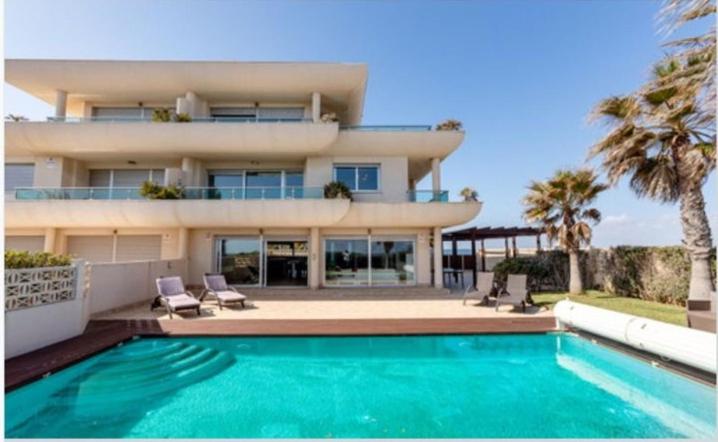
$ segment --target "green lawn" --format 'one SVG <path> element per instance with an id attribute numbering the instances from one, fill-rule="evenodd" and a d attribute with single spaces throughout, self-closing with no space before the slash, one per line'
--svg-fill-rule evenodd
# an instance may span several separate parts
<path id="1" fill-rule="evenodd" d="M 567 293 L 542 293 L 532 294 L 533 302 L 539 306 L 546 306 L 551 309 L 559 301 L 568 298 L 572 301 L 607 309 L 683 326 L 687 326 L 686 319 L 686 311 L 684 307 L 643 300 L 635 298 L 622 297 L 599 291 L 588 291 L 579 295 L 570 295 Z"/>

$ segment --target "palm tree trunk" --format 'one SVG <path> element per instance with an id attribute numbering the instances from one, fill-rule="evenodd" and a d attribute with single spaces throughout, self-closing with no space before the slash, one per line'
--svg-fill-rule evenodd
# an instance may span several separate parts
<path id="1" fill-rule="evenodd" d="M 583 287 L 581 277 L 580 267 L 579 262 L 579 254 L 578 250 L 570 250 L 569 253 L 569 265 L 570 275 L 569 288 L 569 292 L 573 294 L 577 294 L 583 292 Z"/>
<path id="2" fill-rule="evenodd" d="M 710 226 L 705 210 L 705 204 L 700 185 L 693 185 L 686 189 L 682 189 L 680 203 L 680 214 L 685 245 L 690 255 L 691 261 L 691 274 L 688 299 L 693 300 L 710 300 L 710 293 L 715 289 L 710 267 L 710 253 L 712 242 Z"/>

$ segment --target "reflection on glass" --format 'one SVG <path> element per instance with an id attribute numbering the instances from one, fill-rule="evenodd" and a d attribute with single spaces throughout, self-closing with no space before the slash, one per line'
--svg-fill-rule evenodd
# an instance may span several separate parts
<path id="1" fill-rule="evenodd" d="M 246 187 L 281 187 L 281 172 L 269 172 L 263 171 L 251 172 L 247 171 L 246 174 Z"/>
<path id="2" fill-rule="evenodd" d="M 413 284 L 415 280 L 414 253 L 414 245 L 412 241 L 372 241 L 371 248 L 371 269 L 372 285 L 406 285 Z"/>
<path id="3" fill-rule="evenodd" d="M 358 175 L 358 190 L 378 190 L 378 167 L 359 167 L 357 177 Z"/>
<path id="4" fill-rule="evenodd" d="M 356 190 L 356 167 L 336 167 L 335 172 L 336 177 L 336 181 L 342 182 L 351 190 Z"/>
<path id="5" fill-rule="evenodd" d="M 218 240 L 218 248 L 220 256 L 220 272 L 224 274 L 229 284 L 244 285 L 256 285 L 260 283 L 260 242 L 258 238 L 228 238 Z"/>
<path id="6" fill-rule="evenodd" d="M 326 284 L 336 286 L 368 285 L 369 281 L 368 268 L 368 243 L 366 239 L 331 239 L 325 241 L 325 276 Z"/>

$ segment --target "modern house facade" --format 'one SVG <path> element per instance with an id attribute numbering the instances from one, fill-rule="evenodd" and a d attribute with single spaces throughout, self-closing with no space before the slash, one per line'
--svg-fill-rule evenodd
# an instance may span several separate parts
<path id="1" fill-rule="evenodd" d="M 434 130 L 429 126 L 361 126 L 368 71 L 364 64 L 129 61 L 6 60 L 6 82 L 52 105 L 56 112 L 45 121 L 9 121 L 5 123 L 6 248 L 66 253 L 94 262 L 173 259 L 186 260 L 189 283 L 200 283 L 204 272 L 222 271 L 230 283 L 242 286 L 295 287 L 443 286 L 442 247 L 433 247 L 443 228 L 468 222 L 480 212 L 480 202 L 451 202 L 441 187 L 441 162 L 461 145 L 464 135 L 462 131 Z M 184 189 L 181 199 L 147 199 L 139 191 L 146 180 L 162 186 L 177 185 Z M 323 186 L 332 181 L 341 181 L 352 191 L 352 199 L 325 198 Z M 417 189 L 417 182 L 431 174 L 430 189 Z M 171 118 L 166 122 L 152 121 L 163 111 Z"/>

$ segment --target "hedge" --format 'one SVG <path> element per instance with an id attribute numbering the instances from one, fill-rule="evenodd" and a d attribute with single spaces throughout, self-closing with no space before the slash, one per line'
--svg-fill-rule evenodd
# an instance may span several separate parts
<path id="1" fill-rule="evenodd" d="M 4 253 L 5 261 L 4 265 L 5 269 L 16 269 L 33 268 L 48 267 L 67 266 L 72 263 L 72 257 L 65 255 L 60 255 L 44 252 L 32 252 L 8 249 Z"/>
<path id="2" fill-rule="evenodd" d="M 620 296 L 632 297 L 670 304 L 684 305 L 687 298 L 690 278 L 690 257 L 685 248 L 679 246 L 661 247 L 646 247 L 620 246 L 607 249 L 594 249 L 580 253 L 580 263 L 584 287 L 598 289 Z M 504 281 L 509 273 L 527 274 L 529 285 L 533 291 L 549 290 L 554 291 L 568 291 L 569 275 L 569 263 L 568 256 L 565 252 L 554 250 L 541 252 L 534 256 L 507 259 L 497 264 L 493 270 L 499 281 Z M 716 252 L 713 248 L 711 261 L 714 279 L 716 274 Z"/>

